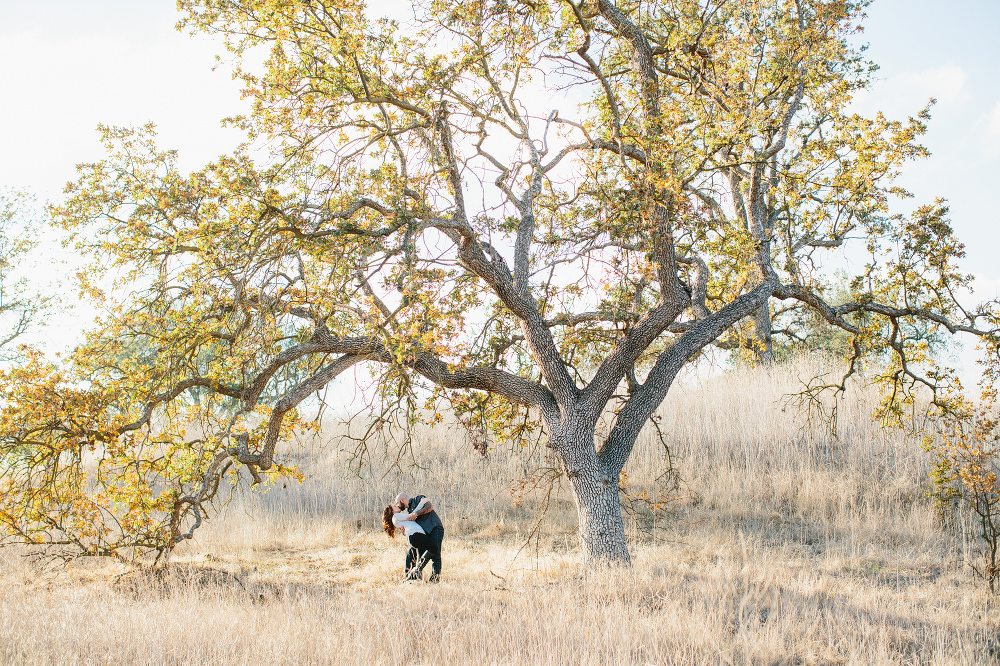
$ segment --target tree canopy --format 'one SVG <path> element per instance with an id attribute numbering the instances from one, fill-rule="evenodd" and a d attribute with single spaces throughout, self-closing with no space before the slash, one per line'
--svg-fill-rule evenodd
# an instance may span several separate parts
<path id="1" fill-rule="evenodd" d="M 982 339 L 991 379 L 997 365 L 997 304 L 968 309 L 958 302 L 972 280 L 957 267 L 963 253 L 943 201 L 918 206 L 910 217 L 891 213 L 890 199 L 908 195 L 893 183 L 904 162 L 925 156 L 926 108 L 905 121 L 852 114 L 849 103 L 875 70 L 852 45 L 866 3 L 841 0 L 677 0 L 663 3 L 507 0 L 414 3 L 412 21 L 373 18 L 375 10 L 351 0 L 180 0 L 181 27 L 223 37 L 254 110 L 231 121 L 248 132 L 248 146 L 189 174 L 178 172 L 175 154 L 156 147 L 153 128 L 100 128 L 109 155 L 86 166 L 54 212 L 92 260 L 81 287 L 107 314 L 65 364 L 51 365 L 38 354 L 5 376 L 0 451 L 0 521 L 5 537 L 91 553 L 125 553 L 130 548 L 167 551 L 198 527 L 227 474 L 282 474 L 280 444 L 302 421 L 296 406 L 358 363 L 376 376 L 381 419 L 438 420 L 445 404 L 471 427 L 515 444 L 537 425 L 576 493 L 584 559 L 628 561 L 617 481 L 642 427 L 662 402 L 679 371 L 711 345 L 747 348 L 769 363 L 774 319 L 787 304 L 809 310 L 850 337 L 849 372 L 867 359 L 878 359 L 887 415 L 902 409 L 922 387 L 939 409 L 953 409 L 961 389 L 953 373 L 926 355 L 927 333 L 968 332 Z M 831 253 L 857 245 L 868 259 L 841 300 L 826 289 Z M 615 415 L 608 435 L 596 438 L 596 424 L 607 409 Z"/>

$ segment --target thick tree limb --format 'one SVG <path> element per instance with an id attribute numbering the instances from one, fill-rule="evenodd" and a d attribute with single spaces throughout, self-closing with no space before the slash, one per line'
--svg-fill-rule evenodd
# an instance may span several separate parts
<path id="1" fill-rule="evenodd" d="M 346 354 L 321 368 L 311 376 L 297 385 L 285 394 L 275 405 L 272 410 L 262 449 L 256 460 L 245 461 L 256 465 L 263 470 L 268 470 L 271 466 L 276 445 L 280 434 L 281 424 L 286 413 L 295 407 L 311 394 L 320 390 L 340 374 L 364 358 L 360 356 Z"/>
<path id="2" fill-rule="evenodd" d="M 739 320 L 749 315 L 767 301 L 774 289 L 774 284 L 765 282 L 746 294 L 737 298 L 712 315 L 692 323 L 689 329 L 668 349 L 660 354 L 641 386 L 635 390 L 616 416 L 615 424 L 608 437 L 598 450 L 599 458 L 609 474 L 616 478 L 627 460 L 641 429 L 664 399 L 676 375 L 687 362 Z"/>
<path id="3" fill-rule="evenodd" d="M 868 312 L 895 319 L 902 317 L 915 317 L 934 322 L 943 326 L 951 333 L 965 332 L 984 337 L 996 331 L 978 328 L 974 325 L 957 323 L 938 313 L 922 308 L 899 308 L 875 302 L 854 302 L 831 306 L 815 293 L 805 287 L 794 285 L 780 285 L 775 289 L 774 296 L 781 299 L 793 299 L 805 303 L 817 311 L 827 322 L 853 334 L 861 333 L 860 329 L 844 319 L 843 315 L 861 312 Z"/>
<path id="4" fill-rule="evenodd" d="M 598 9 L 605 19 L 629 41 L 631 46 L 633 68 L 640 82 L 640 98 L 643 108 L 648 135 L 654 136 L 658 134 L 661 117 L 659 100 L 658 77 L 654 63 L 652 48 L 646 35 L 610 0 L 598 0 L 597 5 Z"/>

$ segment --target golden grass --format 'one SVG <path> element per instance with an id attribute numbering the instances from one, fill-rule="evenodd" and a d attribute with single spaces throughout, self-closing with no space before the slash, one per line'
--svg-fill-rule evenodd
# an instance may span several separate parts
<path id="1" fill-rule="evenodd" d="M 936 524 L 933 509 L 923 497 L 928 460 L 917 444 L 872 424 L 865 391 L 842 406 L 841 437 L 833 442 L 820 427 L 802 429 L 798 412 L 782 408 L 782 398 L 810 369 L 803 364 L 772 373 L 744 372 L 682 386 L 667 399 L 662 424 L 685 477 L 679 496 L 663 514 L 628 517 L 635 565 L 627 571 L 578 572 L 574 509 L 567 493 L 558 491 L 539 532 L 529 538 L 541 495 L 531 495 L 515 506 L 507 489 L 513 479 L 543 462 L 542 453 L 493 451 L 485 461 L 453 430 L 421 432 L 412 459 L 398 469 L 378 463 L 359 477 L 344 473 L 343 453 L 309 442 L 300 452 L 308 477 L 303 485 L 275 489 L 261 497 L 236 501 L 174 555 L 172 574 L 153 577 L 98 559 L 55 569 L 0 550 L 0 664 L 603 664 L 997 664 L 1000 660 L 998 604 L 968 570 L 975 545 Z M 401 582 L 403 547 L 376 530 L 376 512 L 396 491 L 425 492 L 435 498 L 447 526 L 444 581 L 436 585 Z M 662 466 L 662 449 L 647 432 L 629 465 L 633 487 L 650 490 Z"/>

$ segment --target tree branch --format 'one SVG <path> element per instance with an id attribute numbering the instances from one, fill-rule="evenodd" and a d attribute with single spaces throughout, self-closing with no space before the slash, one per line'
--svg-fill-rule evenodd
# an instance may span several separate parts
<path id="1" fill-rule="evenodd" d="M 713 343 L 723 332 L 767 302 L 774 288 L 772 283 L 764 282 L 751 291 L 739 297 L 710 316 L 692 323 L 689 329 L 671 347 L 660 354 L 642 385 L 635 390 L 616 416 L 614 427 L 598 451 L 599 458 L 609 475 L 615 479 L 627 460 L 642 427 L 662 402 L 677 374 L 684 365 L 705 347 Z"/>

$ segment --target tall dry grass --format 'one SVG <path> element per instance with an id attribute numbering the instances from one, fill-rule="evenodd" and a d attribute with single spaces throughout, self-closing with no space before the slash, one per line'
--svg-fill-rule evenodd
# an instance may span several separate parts
<path id="1" fill-rule="evenodd" d="M 483 459 L 459 431 L 445 428 L 422 431 L 397 465 L 395 451 L 373 451 L 373 465 L 351 474 L 344 463 L 351 447 L 334 439 L 336 423 L 294 449 L 308 478 L 256 497 L 238 498 L 174 555 L 174 574 L 154 580 L 100 560 L 51 569 L 10 552 L 0 552 L 0 663 L 25 664 L 592 664 L 994 664 L 1000 662 L 998 605 L 973 578 L 968 565 L 976 550 L 969 537 L 941 526 L 925 493 L 929 460 L 916 442 L 870 421 L 875 393 L 860 386 L 840 407 L 838 439 L 820 424 L 807 424 L 785 397 L 818 369 L 804 361 L 773 371 L 742 371 L 704 380 L 689 378 L 674 388 L 661 411 L 660 427 L 682 476 L 678 491 L 656 482 L 664 468 L 665 450 L 652 428 L 643 434 L 627 470 L 631 493 L 670 491 L 663 511 L 626 514 L 635 563 L 631 570 L 579 573 L 575 510 L 566 488 L 556 488 L 539 529 L 534 529 L 546 495 L 538 490 L 512 499 L 510 485 L 546 465 L 544 450 L 493 450 Z M 444 581 L 437 585 L 401 582 L 403 548 L 376 530 L 377 511 L 399 490 L 432 496 L 447 526 Z"/>

